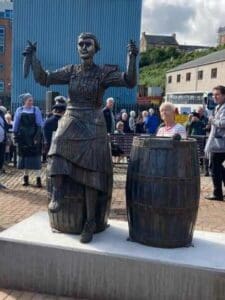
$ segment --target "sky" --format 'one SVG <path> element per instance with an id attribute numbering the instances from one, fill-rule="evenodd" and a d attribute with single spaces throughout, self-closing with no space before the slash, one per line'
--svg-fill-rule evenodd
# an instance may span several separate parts
<path id="1" fill-rule="evenodd" d="M 225 26 L 225 0 L 143 0 L 142 15 L 142 31 L 151 34 L 165 34 L 171 35 L 172 33 L 176 33 L 177 41 L 181 44 L 206 45 L 215 46 L 217 43 L 217 31 L 220 26 Z"/>

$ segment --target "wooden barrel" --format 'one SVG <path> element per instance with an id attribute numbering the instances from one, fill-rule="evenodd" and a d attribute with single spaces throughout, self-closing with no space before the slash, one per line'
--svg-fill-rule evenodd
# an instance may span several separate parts
<path id="1" fill-rule="evenodd" d="M 196 221 L 199 204 L 200 188 L 200 179 L 199 164 L 196 141 L 192 139 L 177 141 L 167 138 L 135 137 L 133 143 L 128 168 L 126 188 L 126 197 L 130 239 L 151 246 L 171 248 L 186 246 L 190 245 L 192 241 L 194 226 Z"/>
<path id="2" fill-rule="evenodd" d="M 68 176 L 64 182 L 64 195 L 62 209 L 56 213 L 52 213 L 48 211 L 50 222 L 51 227 L 55 230 L 65 233 L 81 234 L 86 218 L 85 195 L 85 187 L 81 184 L 74 181 Z M 107 194 L 99 191 L 96 207 L 96 232 L 100 232 L 106 229 L 110 210 L 111 202 L 111 198 L 112 190 L 109 190 Z M 52 191 L 52 181 L 50 176 L 47 176 L 47 181 L 48 199 L 50 203 Z"/>

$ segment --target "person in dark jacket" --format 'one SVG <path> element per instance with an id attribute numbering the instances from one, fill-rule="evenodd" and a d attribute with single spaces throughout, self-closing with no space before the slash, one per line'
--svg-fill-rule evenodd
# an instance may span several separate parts
<path id="1" fill-rule="evenodd" d="M 106 124 L 107 132 L 108 133 L 114 133 L 115 129 L 115 118 L 112 110 L 113 110 L 114 103 L 114 99 L 111 97 L 106 100 L 106 106 L 104 107 L 103 112 Z"/>
<path id="2" fill-rule="evenodd" d="M 4 116 L 6 112 L 6 108 L 4 106 L 0 106 L 0 172 L 4 173 L 5 172 L 3 168 L 5 155 L 6 138 L 7 124 Z"/>
<path id="3" fill-rule="evenodd" d="M 125 112 L 123 112 L 121 120 L 123 122 L 124 126 L 124 131 L 123 129 L 124 133 L 131 133 L 131 132 L 128 119 L 128 114 Z"/>
<path id="4" fill-rule="evenodd" d="M 194 112 L 191 117 L 190 122 L 188 125 L 188 135 L 205 135 L 205 129 L 206 125 L 200 120 L 200 117 L 198 113 Z"/>
<path id="5" fill-rule="evenodd" d="M 143 118 L 141 113 L 140 113 L 137 118 L 136 123 L 135 133 L 142 134 L 146 133 L 145 132 L 144 123 Z"/>
<path id="6" fill-rule="evenodd" d="M 204 131 L 203 133 L 205 136 L 207 132 L 210 132 L 210 127 L 208 123 L 209 121 L 207 117 L 205 116 L 204 109 L 201 105 L 197 110 L 197 112 L 199 116 L 199 120 L 203 123 L 204 127 L 203 126 Z"/>
<path id="7" fill-rule="evenodd" d="M 66 109 L 66 104 L 58 103 L 53 106 L 53 112 L 52 116 L 45 120 L 43 127 L 44 142 L 45 148 L 45 153 L 47 154 L 50 148 L 51 143 L 53 134 L 57 129 L 58 127 L 58 123 L 61 118 L 64 114 Z"/>

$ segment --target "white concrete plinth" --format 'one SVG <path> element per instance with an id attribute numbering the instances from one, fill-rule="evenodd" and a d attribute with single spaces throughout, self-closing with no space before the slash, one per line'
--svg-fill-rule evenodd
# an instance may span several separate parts
<path id="1" fill-rule="evenodd" d="M 0 233 L 0 287 L 19 289 L 91 299 L 103 300 L 159 300 L 163 299 L 174 300 L 225 300 L 225 234 L 196 231 L 193 240 L 194 247 L 173 249 L 162 249 L 150 247 L 127 241 L 128 233 L 128 227 L 126 222 L 110 220 L 110 227 L 104 232 L 95 235 L 93 241 L 89 244 L 81 244 L 78 236 L 52 232 L 50 228 L 47 213 L 38 213 L 18 224 Z"/>

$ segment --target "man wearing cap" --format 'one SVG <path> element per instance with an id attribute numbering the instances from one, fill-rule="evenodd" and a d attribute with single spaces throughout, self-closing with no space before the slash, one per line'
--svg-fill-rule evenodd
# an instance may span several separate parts
<path id="1" fill-rule="evenodd" d="M 23 106 L 19 107 L 16 111 L 14 119 L 13 130 L 15 137 L 15 142 L 18 147 L 18 154 L 17 167 L 24 170 L 23 185 L 28 187 L 29 183 L 29 170 L 36 170 L 36 183 L 37 187 L 42 187 L 40 174 L 41 168 L 41 130 L 43 121 L 40 109 L 36 106 L 33 105 L 33 98 L 31 94 L 27 93 L 23 94 L 18 97 L 22 100 Z"/>
<path id="2" fill-rule="evenodd" d="M 47 154 L 50 148 L 53 133 L 57 130 L 59 121 L 65 112 L 66 108 L 66 103 L 59 102 L 55 102 L 57 103 L 53 106 L 52 116 L 47 119 L 44 123 L 43 128 L 44 139 L 45 149 L 45 153 Z"/>

